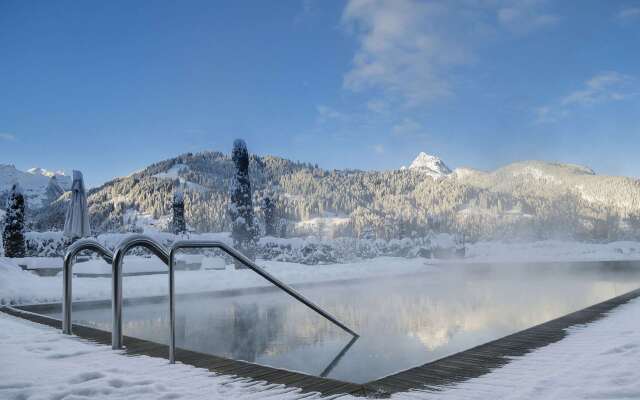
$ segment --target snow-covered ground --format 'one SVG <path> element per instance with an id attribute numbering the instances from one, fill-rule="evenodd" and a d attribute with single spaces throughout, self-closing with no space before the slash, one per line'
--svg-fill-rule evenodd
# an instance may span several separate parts
<path id="1" fill-rule="evenodd" d="M 301 395 L 298 389 L 214 374 L 206 370 L 180 364 L 171 365 L 164 359 L 143 356 L 130 357 L 114 351 L 108 346 L 93 344 L 78 338 L 60 334 L 58 330 L 0 313 L 0 399 L 128 399 L 136 400 L 185 399 L 298 399 L 309 395 Z"/>
<path id="2" fill-rule="evenodd" d="M 62 335 L 58 330 L 0 313 L 0 398 L 5 399 L 155 399 L 288 399 L 303 397 L 295 388 L 273 385 L 214 374 L 208 371 L 181 364 L 169 365 L 166 359 L 126 356 L 112 350 L 107 346 L 93 344 L 76 337 Z M 509 364 L 486 375 L 461 383 L 439 392 L 412 391 L 393 395 L 393 399 L 541 399 L 640 399 L 640 329 L 637 322 L 640 318 L 640 300 L 635 300 L 616 309 L 608 317 L 587 325 L 573 327 L 566 338 L 522 357 L 517 357 Z"/>
<path id="3" fill-rule="evenodd" d="M 347 263 L 322 265 L 307 265 L 295 263 L 261 260 L 257 262 L 278 278 L 289 284 L 392 275 L 425 271 L 452 263 L 487 262 L 522 262 L 632 260 L 640 260 L 640 242 L 614 242 L 606 244 L 556 241 L 542 241 L 529 243 L 480 242 L 467 246 L 467 258 L 444 260 L 419 258 L 379 257 Z M 21 271 L 13 260 L 0 257 L 0 304 L 61 301 L 62 279 L 61 275 L 50 277 L 37 277 L 30 273 Z M 221 259 L 212 258 L 203 261 L 205 266 L 225 269 L 205 269 L 193 271 L 178 271 L 176 275 L 178 292 L 195 292 L 269 285 L 265 280 L 249 270 L 235 270 L 230 264 L 225 268 Z M 127 277 L 124 283 L 124 295 L 130 297 L 167 294 L 167 279 L 165 275 Z M 110 278 L 75 278 L 73 286 L 74 299 L 110 299 Z M 154 272 L 167 270 L 165 266 L 156 259 L 129 255 L 124 261 L 124 272 Z M 109 274 L 111 266 L 99 259 L 76 264 L 73 271 L 78 273 Z M 27 263 L 31 268 L 52 264 L 61 265 L 61 259 L 43 258 L 42 262 L 29 258 Z M 120 236 L 111 237 L 107 235 L 101 238 L 107 244 L 121 240 Z M 11 271 L 13 278 L 7 280 L 1 271 Z M 180 256 L 193 258 L 198 256 Z"/>
<path id="4" fill-rule="evenodd" d="M 424 259 L 403 259 L 387 257 L 380 257 L 373 260 L 345 264 L 317 265 L 312 266 L 292 263 L 269 261 L 259 262 L 266 270 L 286 283 L 292 284 L 310 282 L 318 282 L 366 277 L 395 275 L 429 270 L 436 267 L 425 265 Z M 62 279 L 60 275 L 52 277 L 40 277 L 22 270 L 8 258 L 0 258 L 0 304 L 21 304 L 39 302 L 60 302 L 62 294 Z M 215 290 L 267 286 L 272 285 L 251 270 L 236 270 L 229 266 L 223 270 L 176 271 L 176 293 L 211 291 Z M 168 279 L 166 275 L 125 276 L 123 285 L 124 297 L 163 295 L 168 292 Z M 111 299 L 111 277 L 103 278 L 73 278 L 73 296 L 75 300 L 98 299 Z M 110 265 L 96 259 L 92 262 L 76 264 L 73 272 L 83 272 L 83 264 L 87 264 L 90 271 L 103 273 L 110 271 Z M 149 267 L 153 259 L 145 259 L 138 267 Z M 156 260 L 153 266 L 162 269 L 167 269 L 161 262 Z M 125 258 L 124 272 L 130 271 Z M 139 257 L 131 257 L 136 261 L 140 261 Z"/>
<path id="5" fill-rule="evenodd" d="M 512 261 L 535 262 L 590 261 L 625 260 L 640 260 L 640 242 L 630 241 L 619 241 L 607 243 L 593 243 L 570 241 L 547 240 L 535 242 L 479 242 L 468 245 L 464 262 L 508 262 Z"/>
<path id="6" fill-rule="evenodd" d="M 170 366 L 165 359 L 125 356 L 106 347 L 63 335 L 56 330 L 0 313 L 0 399 L 90 398 L 171 399 L 263 398 L 284 399 L 302 397 L 296 389 L 216 375 L 208 371 L 185 365 Z M 636 323 L 640 318 L 640 300 L 635 300 L 612 311 L 610 316 L 588 325 L 572 327 L 566 339 L 515 359 L 511 363 L 484 376 L 467 381 L 437 393 L 415 391 L 393 395 L 394 399 L 574 399 L 595 398 L 640 399 L 640 329 Z M 449 262 L 640 260 L 640 242 L 620 242 L 605 244 L 546 241 L 526 244 L 510 243 L 477 243 L 467 247 L 468 259 Z M 379 257 L 350 263 L 326 265 L 308 265 L 270 261 L 259 261 L 272 274 L 288 283 L 315 282 L 375 276 L 386 276 L 447 268 L 446 261 L 419 258 Z M 0 304 L 60 301 L 62 290 L 62 277 L 40 277 L 22 270 L 11 260 L 0 257 Z M 252 271 L 234 269 L 228 266 L 223 270 L 177 271 L 177 292 L 192 292 L 269 285 Z M 167 275 L 128 276 L 123 283 L 125 297 L 167 294 Z M 74 299 L 108 299 L 111 295 L 111 278 L 73 278 Z M 108 272 L 109 265 L 98 260 L 77 264 L 76 271 L 90 270 Z M 148 267 L 153 260 L 132 255 L 130 268 Z"/>

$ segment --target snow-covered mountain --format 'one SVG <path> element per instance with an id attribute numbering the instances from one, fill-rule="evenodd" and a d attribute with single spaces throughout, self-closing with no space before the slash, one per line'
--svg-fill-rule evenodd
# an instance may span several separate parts
<path id="1" fill-rule="evenodd" d="M 515 237 L 556 238 L 570 237 L 593 240 L 640 238 L 640 181 L 634 178 L 600 175 L 586 167 L 542 161 L 525 161 L 513 163 L 489 172 L 468 168 L 456 168 L 453 172 L 440 158 L 421 153 L 409 167 L 402 170 L 372 171 L 350 170 L 324 170 L 309 163 L 296 162 L 272 156 L 251 156 L 249 168 L 257 219 L 261 219 L 260 203 L 268 195 L 275 204 L 282 234 L 291 235 L 324 232 L 329 225 L 336 235 L 350 235 L 361 237 L 403 238 L 422 235 L 429 231 L 465 233 L 469 239 L 511 238 Z M 159 230 L 170 215 L 174 190 L 184 191 L 186 220 L 194 230 L 202 232 L 229 231 L 228 208 L 230 182 L 234 175 L 233 163 L 228 154 L 209 152 L 189 153 L 158 162 L 128 176 L 115 179 L 89 191 L 88 198 L 92 228 L 98 232 L 126 231 L 129 225 L 152 225 Z M 35 199 L 45 204 L 60 191 L 52 190 L 54 196 L 43 195 L 42 187 L 55 188 L 46 172 L 27 173 L 5 165 L 0 167 L 0 209 L 3 190 L 7 190 L 17 176 L 24 189 L 30 189 Z M 68 193 L 35 212 L 28 212 L 27 217 L 35 229 L 45 230 L 63 227 Z"/>
<path id="2" fill-rule="evenodd" d="M 450 169 L 439 157 L 432 155 L 427 154 L 424 152 L 420 152 L 414 160 L 409 167 L 409 170 L 413 170 L 421 172 L 426 174 L 434 178 L 441 178 L 452 173 Z"/>
<path id="3" fill-rule="evenodd" d="M 61 172 L 53 172 L 40 168 L 32 168 L 27 171 L 18 170 L 14 165 L 0 164 L 0 197 L 4 198 L 7 195 L 14 183 L 19 183 L 26 198 L 28 206 L 32 208 L 38 208 L 47 205 L 65 191 L 69 190 L 71 186 L 71 177 L 65 175 Z"/>

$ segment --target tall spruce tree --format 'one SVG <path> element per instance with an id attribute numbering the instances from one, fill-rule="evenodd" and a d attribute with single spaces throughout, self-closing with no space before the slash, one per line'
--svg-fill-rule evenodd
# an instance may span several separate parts
<path id="1" fill-rule="evenodd" d="M 233 144 L 232 157 L 235 167 L 235 175 L 231 181 L 230 190 L 229 216 L 231 223 L 231 231 L 234 245 L 249 258 L 254 259 L 255 255 L 255 246 L 258 234 L 254 221 L 251 187 L 249 177 L 249 156 L 246 144 L 243 139 L 236 139 Z M 237 263 L 235 267 L 241 267 Z"/>
<path id="2" fill-rule="evenodd" d="M 173 233 L 178 234 L 185 233 L 186 231 L 185 211 L 184 206 L 184 193 L 180 187 L 177 187 L 173 195 L 172 210 L 173 211 L 172 226 Z"/>
<path id="3" fill-rule="evenodd" d="M 265 196 L 262 201 L 261 208 L 264 216 L 265 230 L 265 236 L 276 236 L 276 223 L 277 225 L 276 217 L 275 202 L 269 196 Z"/>
<path id="4" fill-rule="evenodd" d="M 26 253 L 25 238 L 25 201 L 19 185 L 16 182 L 12 187 L 7 203 L 3 236 L 4 255 L 7 257 L 25 257 Z"/>

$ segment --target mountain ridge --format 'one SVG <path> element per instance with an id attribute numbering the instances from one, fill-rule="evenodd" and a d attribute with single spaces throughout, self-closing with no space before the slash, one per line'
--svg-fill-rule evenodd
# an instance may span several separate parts
<path id="1" fill-rule="evenodd" d="M 640 183 L 632 178 L 597 175 L 588 167 L 540 161 L 516 162 L 488 172 L 463 167 L 452 170 L 438 158 L 426 154 L 419 159 L 442 162 L 427 165 L 428 170 L 418 168 L 383 171 L 325 170 L 309 163 L 296 162 L 275 156 L 250 156 L 250 174 L 257 216 L 260 221 L 260 200 L 267 195 L 274 199 L 281 221 L 288 235 L 301 234 L 299 221 L 321 221 L 329 215 L 341 215 L 348 223 L 340 224 L 331 235 L 371 236 L 389 239 L 425 234 L 429 231 L 464 233 L 468 238 L 557 237 L 574 237 L 600 240 L 604 238 L 640 236 Z M 99 232 L 128 230 L 136 217 L 154 220 L 166 220 L 170 214 L 172 193 L 179 186 L 184 189 L 187 220 L 196 231 L 222 231 L 228 229 L 227 210 L 229 182 L 233 175 L 233 165 L 228 155 L 220 152 L 210 151 L 193 154 L 187 153 L 155 163 L 126 177 L 118 177 L 88 191 L 92 227 Z M 65 196 L 61 197 L 36 214 L 34 224 L 40 228 L 59 227 L 63 219 Z"/>

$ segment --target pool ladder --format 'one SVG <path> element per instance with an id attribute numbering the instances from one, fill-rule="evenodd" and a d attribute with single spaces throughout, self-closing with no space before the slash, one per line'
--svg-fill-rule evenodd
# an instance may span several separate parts
<path id="1" fill-rule="evenodd" d="M 219 241 L 188 240 L 175 242 L 168 251 L 163 245 L 146 235 L 133 235 L 122 240 L 113 253 L 94 239 L 83 239 L 75 242 L 68 249 L 64 257 L 63 278 L 63 333 L 72 334 L 71 308 L 72 304 L 72 271 L 74 259 L 79 252 L 89 250 L 99 254 L 106 262 L 112 265 L 112 349 L 123 349 L 123 319 L 122 306 L 123 302 L 122 287 L 122 266 L 125 254 L 135 247 L 144 247 L 158 257 L 168 267 L 169 283 L 169 304 L 170 326 L 169 357 L 170 363 L 175 363 L 175 282 L 174 273 L 175 265 L 174 261 L 176 252 L 183 249 L 219 249 L 267 280 L 288 294 L 348 333 L 352 335 L 355 340 L 359 335 L 326 311 L 321 308 L 289 286 L 267 272 L 237 250 Z"/>

